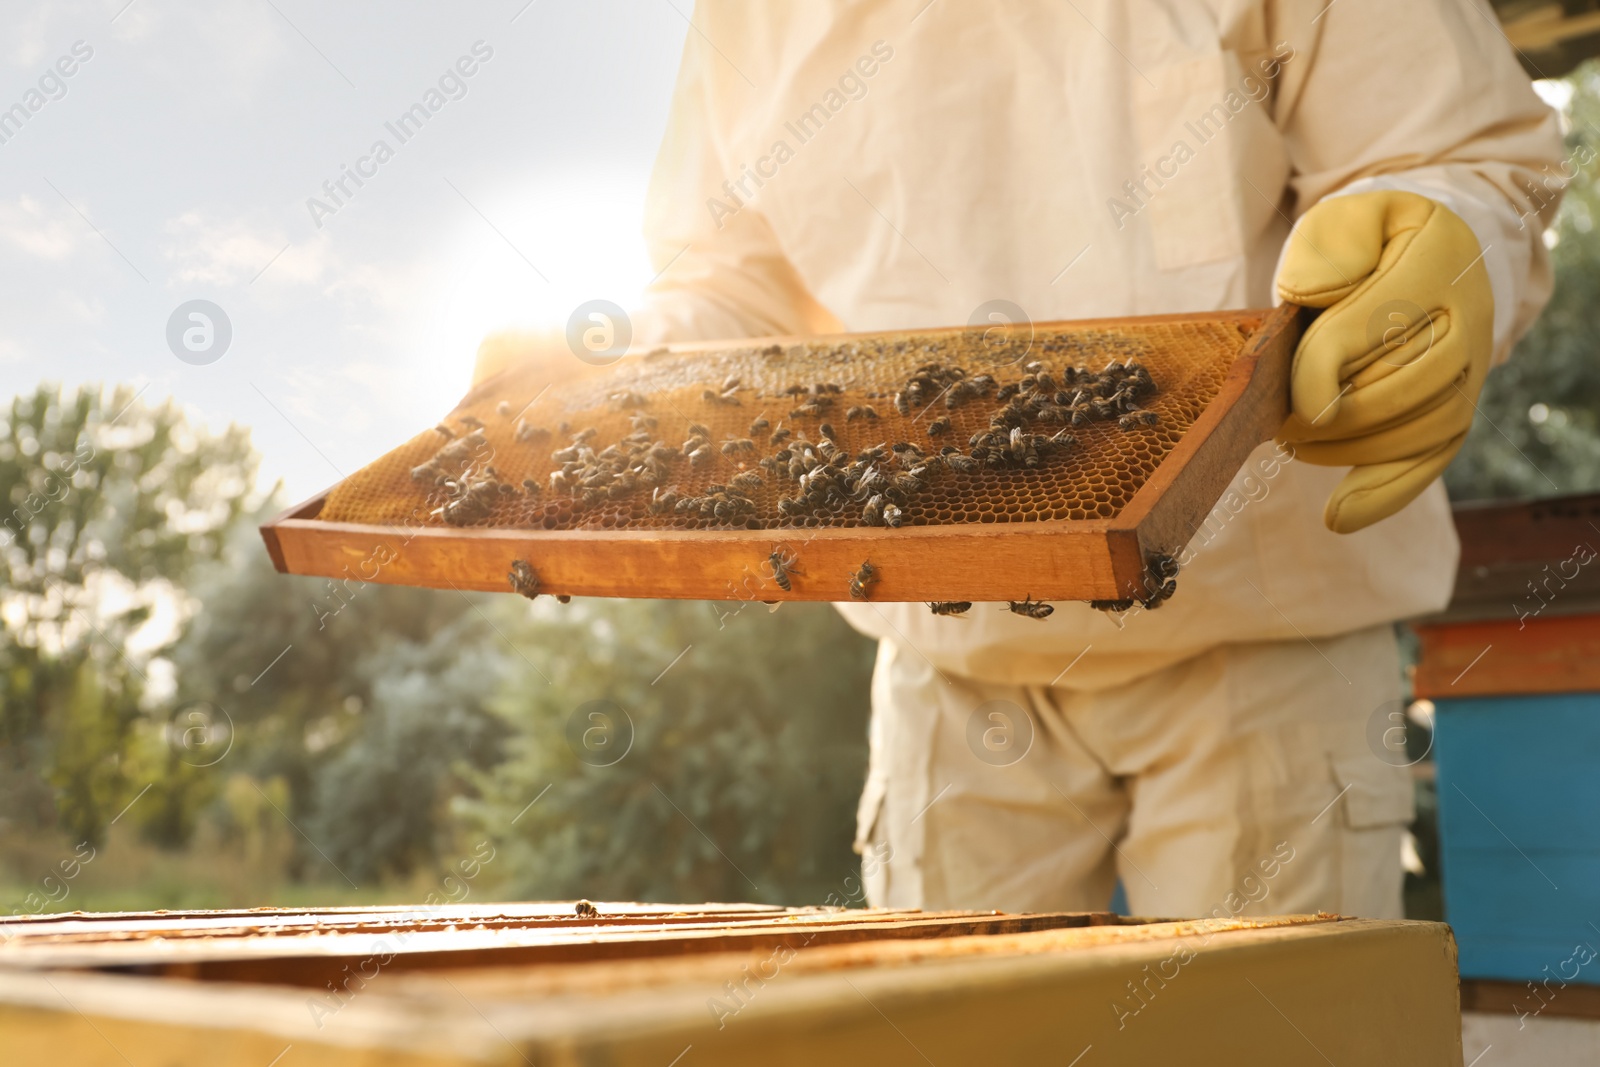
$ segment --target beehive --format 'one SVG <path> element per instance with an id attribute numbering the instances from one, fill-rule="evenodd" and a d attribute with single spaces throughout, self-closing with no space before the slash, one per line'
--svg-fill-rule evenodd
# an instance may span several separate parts
<path id="1" fill-rule="evenodd" d="M 1165 922 L 1077 912 L 1033 915 L 711 905 L 670 906 L 600 902 L 581 918 L 573 904 L 460 904 L 439 907 L 35 916 L 0 919 L 0 1044 L 7 1067 L 126 1067 L 131 1064 L 195 1067 L 441 1067 L 608 1064 L 624 1067 L 706 1067 L 737 1064 L 1005 1065 L 1068 1064 L 1348 1064 L 1441 1067 L 1461 1064 L 1453 944 L 1444 924 L 1339 919 L 1330 915 Z"/>
<path id="2" fill-rule="evenodd" d="M 1111 599 L 1140 594 L 1151 557 L 1176 554 L 1251 449 L 1278 429 L 1284 415 L 1284 373 L 1301 321 L 1294 309 L 1039 325 L 1001 339 L 976 328 L 753 341 L 643 353 L 600 367 L 569 358 L 521 363 L 471 391 L 444 420 L 263 530 L 280 570 L 334 576 L 354 565 L 364 580 L 505 590 L 513 560 L 526 560 L 545 593 L 726 598 L 758 581 L 760 599 L 844 599 L 850 574 L 870 558 L 880 578 L 868 595 L 881 600 Z M 796 453 L 837 452 L 836 467 L 875 472 L 882 489 L 850 478 L 825 495 L 797 479 Z M 1132 396 L 1073 379 L 1108 367 L 1139 367 L 1154 387 Z M 968 565 L 976 552 L 1029 575 L 1024 588 L 1001 588 Z M 941 368 L 943 390 L 906 388 L 929 364 Z M 774 552 L 797 563 L 788 589 L 768 562 Z M 1010 445 L 985 447 L 991 430 Z M 588 465 L 569 479 L 579 452 Z"/>

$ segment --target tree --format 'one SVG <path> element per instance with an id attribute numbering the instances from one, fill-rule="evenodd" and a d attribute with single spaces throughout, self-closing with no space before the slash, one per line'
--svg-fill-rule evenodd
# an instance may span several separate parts
<path id="1" fill-rule="evenodd" d="M 1571 131 L 1567 137 L 1568 158 L 1578 171 L 1566 191 L 1553 234 L 1554 291 L 1548 307 L 1507 363 L 1491 372 L 1479 403 L 1480 412 L 1462 450 L 1444 477 L 1454 499 L 1549 496 L 1594 490 L 1600 483 L 1600 323 L 1593 296 L 1600 288 L 1600 183 L 1600 66 L 1590 61 L 1564 79 L 1574 89 L 1569 109 Z"/>
<path id="2" fill-rule="evenodd" d="M 107 395 L 97 387 L 68 392 L 46 384 L 30 395 L 15 397 L 0 428 L 0 570 L 4 576 L 0 667 L 0 816 L 34 829 L 58 825 L 76 838 L 98 841 L 108 820 L 134 795 L 127 752 L 145 699 L 159 697 L 162 657 L 188 607 L 182 580 L 197 562 L 216 555 L 254 480 L 255 460 L 246 431 L 232 426 L 218 435 L 190 423 L 173 403 L 151 406 L 126 387 Z"/>
<path id="3" fill-rule="evenodd" d="M 789 903 L 822 902 L 858 867 L 851 849 L 855 803 L 865 774 L 867 706 L 873 647 L 824 605 L 791 604 L 772 614 L 759 604 L 721 606 L 691 602 L 576 602 L 563 608 L 541 601 L 512 636 L 526 653 L 495 700 L 495 708 L 518 728 L 507 760 L 482 777 L 483 800 L 460 805 L 472 824 L 497 843 L 518 896 L 653 900 L 752 900 Z"/>

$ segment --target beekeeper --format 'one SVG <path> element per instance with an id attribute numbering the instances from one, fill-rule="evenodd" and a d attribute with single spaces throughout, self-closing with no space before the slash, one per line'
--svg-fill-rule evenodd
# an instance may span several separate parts
<path id="1" fill-rule="evenodd" d="M 1413 816 L 1410 772 L 1369 740 L 1403 692 L 1392 622 L 1445 605 L 1459 554 L 1440 473 L 1462 442 L 1487 370 L 1532 323 L 1552 285 L 1541 233 L 1552 217 L 1563 173 L 1557 117 L 1536 96 L 1486 5 L 1474 1 L 1174 0 L 788 2 L 777 6 L 704 0 L 696 6 L 647 209 L 646 235 L 659 278 L 634 326 L 637 343 L 983 324 L 1025 344 L 1029 321 L 1265 307 L 1280 299 L 1326 309 L 1305 334 L 1295 359 L 1286 442 L 1259 449 L 1184 554 L 1176 595 L 1158 609 L 1117 617 L 1066 602 L 1043 624 L 980 604 L 965 618 L 936 618 L 921 604 L 845 604 L 850 622 L 880 642 L 872 695 L 871 762 L 857 829 L 872 904 L 921 908 L 1104 909 L 1119 878 L 1134 914 L 1176 916 L 1329 911 L 1376 917 L 1400 915 L 1402 831 Z"/>

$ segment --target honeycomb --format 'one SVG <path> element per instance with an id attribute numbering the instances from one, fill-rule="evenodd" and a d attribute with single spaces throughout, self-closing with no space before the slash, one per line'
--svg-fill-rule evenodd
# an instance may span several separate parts
<path id="1" fill-rule="evenodd" d="M 330 492 L 318 517 L 327 522 L 546 530 L 642 530 L 847 528 L 868 525 L 918 526 L 1110 519 L 1123 509 L 1210 401 L 1260 318 L 1242 316 L 1048 326 L 998 345 L 981 329 L 889 333 L 651 353 L 557 381 L 533 363 L 505 373 L 471 393 L 446 419 L 343 481 Z M 1022 432 L 1041 442 L 1036 465 L 924 462 L 894 463 L 893 445 L 910 441 L 932 458 L 947 444 L 966 456 L 1003 407 L 1001 391 L 1043 371 L 1060 383 L 1076 368 L 1098 371 L 1110 364 L 1142 366 L 1154 388 L 1140 395 L 1137 418 L 1102 418 L 1077 426 L 1030 424 Z M 889 496 L 899 509 L 891 524 L 861 506 L 863 493 L 796 511 L 802 489 L 772 457 L 802 441 L 820 448 L 826 422 L 838 451 L 854 459 L 881 444 L 883 476 L 914 469 L 913 489 Z M 949 388 L 898 411 L 896 396 L 929 363 L 947 369 L 947 380 L 993 378 L 987 393 L 948 407 Z M 562 482 L 559 472 L 581 453 L 585 474 L 604 468 L 597 488 Z M 730 484 L 740 505 L 674 507 L 673 498 L 702 500 Z M 683 454 L 693 426 L 710 432 L 699 462 Z M 1050 448 L 1041 439 L 1066 432 L 1073 442 Z M 951 425 L 937 437 L 928 432 L 941 417 Z M 790 438 L 773 444 L 772 435 L 786 429 Z M 642 461 L 654 444 L 657 459 Z"/>

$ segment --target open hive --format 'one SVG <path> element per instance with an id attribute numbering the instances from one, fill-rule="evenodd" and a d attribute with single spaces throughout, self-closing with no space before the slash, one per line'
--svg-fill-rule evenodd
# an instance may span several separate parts
<path id="1" fill-rule="evenodd" d="M 377 1067 L 523 1067 L 528 1064 L 705 1067 L 736 1064 L 1009 1065 L 1048 1063 L 1240 1063 L 1441 1066 L 1461 1063 L 1454 945 L 1444 924 L 1341 919 L 1329 915 L 1158 921 L 1091 913 L 1023 914 L 723 905 L 648 905 L 598 902 L 321 909 L 44 915 L 0 918 L 0 1043 L 7 1066 L 317 1067 L 356 1063 Z"/>
<path id="2" fill-rule="evenodd" d="M 477 386 L 440 423 L 263 529 L 276 563 L 291 572 L 458 588 L 511 589 L 514 562 L 544 592 L 566 595 L 843 600 L 861 563 L 871 559 L 876 579 L 865 592 L 877 600 L 1014 600 L 1030 591 L 1043 599 L 1115 600 L 1149 595 L 1152 561 L 1177 554 L 1248 454 L 1281 425 L 1285 404 L 1284 374 L 1300 324 L 1296 310 L 1043 324 L 1001 335 L 975 328 L 754 341 L 655 350 L 600 367 L 567 357 L 522 363 Z M 1026 573 L 1028 590 L 1003 587 L 970 565 L 975 554 Z"/>

